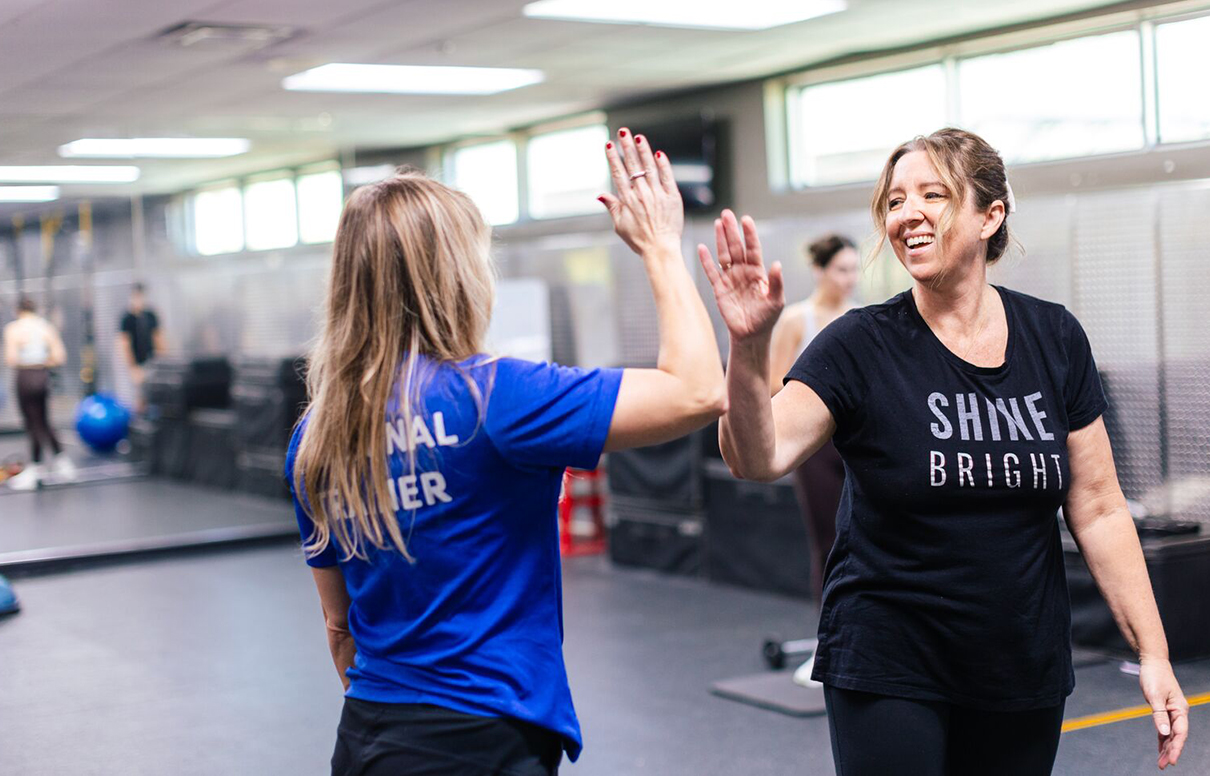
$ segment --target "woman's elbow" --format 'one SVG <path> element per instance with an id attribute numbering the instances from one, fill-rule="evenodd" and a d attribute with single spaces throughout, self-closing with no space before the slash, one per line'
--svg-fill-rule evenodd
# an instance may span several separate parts
<path id="1" fill-rule="evenodd" d="M 745 461 L 731 448 L 725 445 L 720 445 L 720 451 L 723 459 L 732 475 L 739 479 L 750 481 L 766 483 L 772 482 L 778 479 L 780 475 L 768 468 L 754 465 L 752 461 Z"/>
<path id="2" fill-rule="evenodd" d="M 727 413 L 729 406 L 729 399 L 724 385 L 721 384 L 712 391 L 707 394 L 703 402 L 703 413 L 708 416 L 709 421 L 715 420 Z"/>
<path id="3" fill-rule="evenodd" d="M 702 427 L 718 419 L 726 413 L 728 406 L 728 400 L 724 385 L 720 385 L 696 391 L 689 396 L 687 402 L 682 406 L 681 413 L 698 427 Z"/>

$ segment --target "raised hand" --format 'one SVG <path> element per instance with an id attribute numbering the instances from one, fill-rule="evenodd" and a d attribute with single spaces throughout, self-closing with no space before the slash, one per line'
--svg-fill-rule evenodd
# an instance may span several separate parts
<path id="1" fill-rule="evenodd" d="M 742 340 L 769 336 L 785 304 L 785 299 L 781 264 L 775 262 L 766 273 L 762 258 L 761 248 L 754 221 L 746 215 L 739 222 L 732 211 L 726 209 L 714 223 L 718 256 L 717 266 L 706 245 L 698 245 L 699 259 L 713 290 L 719 310 L 733 340 Z"/>
<path id="2" fill-rule="evenodd" d="M 598 198 L 609 210 L 617 234 L 638 254 L 645 255 L 656 250 L 669 250 L 680 256 L 684 217 L 683 205 L 667 156 L 661 152 L 653 152 L 643 135 L 633 135 L 625 127 L 618 131 L 618 142 L 605 145 L 616 195 L 604 194 Z"/>
<path id="3" fill-rule="evenodd" d="M 1158 748 L 1157 767 L 1162 770 L 1169 765 L 1176 765 L 1187 738 L 1189 706 L 1176 679 L 1169 661 L 1142 659 L 1140 663 L 1140 686 L 1146 700 L 1153 711 L 1153 721 L 1157 730 Z"/>

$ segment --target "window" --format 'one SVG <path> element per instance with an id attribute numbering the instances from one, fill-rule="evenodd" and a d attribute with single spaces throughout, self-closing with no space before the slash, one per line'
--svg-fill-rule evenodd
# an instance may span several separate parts
<path id="1" fill-rule="evenodd" d="M 296 244 L 298 240 L 297 206 L 294 183 L 290 177 L 276 177 L 269 179 L 254 180 L 246 186 L 244 192 L 245 238 L 247 249 L 252 251 L 285 248 Z"/>
<path id="2" fill-rule="evenodd" d="M 1207 90 L 1206 75 L 1210 70 L 1210 16 L 1160 25 L 1156 28 L 1156 47 L 1158 88 L 1159 142 L 1183 142 L 1210 139 L 1210 94 Z"/>
<path id="3" fill-rule="evenodd" d="M 593 213 L 603 210 L 595 199 L 598 195 L 609 190 L 610 182 L 608 165 L 604 155 L 604 146 L 608 140 L 608 130 L 603 124 L 552 132 L 535 136 L 529 142 L 527 148 L 528 163 L 529 215 L 533 218 L 552 218 Z"/>
<path id="4" fill-rule="evenodd" d="M 929 133 L 946 125 L 946 81 L 943 67 L 939 64 L 895 72 L 805 87 L 790 96 L 790 140 L 792 151 L 792 182 L 798 186 L 820 186 L 876 179 L 888 155 L 895 146 L 916 135 Z"/>
<path id="5" fill-rule="evenodd" d="M 326 170 L 300 174 L 297 180 L 297 196 L 299 231 L 299 238 L 302 243 L 309 244 L 330 242 L 334 240 L 343 205 L 343 181 L 339 169 L 332 168 Z"/>
<path id="6" fill-rule="evenodd" d="M 958 97 L 961 125 L 987 139 L 1010 164 L 1125 151 L 1143 148 L 1145 140 L 1142 117 L 1140 36 L 1136 29 L 1122 32 L 1080 38 L 1024 50 L 960 60 L 958 66 Z"/>
<path id="7" fill-rule="evenodd" d="M 470 196 L 490 224 L 504 224 L 516 221 L 519 216 L 519 204 L 516 147 L 512 141 L 506 140 L 455 149 L 449 157 L 449 173 L 452 185 Z"/>
<path id="8" fill-rule="evenodd" d="M 199 191 L 193 196 L 193 225 L 194 245 L 197 253 L 206 256 L 242 251 L 244 244 L 244 237 L 241 192 L 235 184 L 230 184 Z"/>

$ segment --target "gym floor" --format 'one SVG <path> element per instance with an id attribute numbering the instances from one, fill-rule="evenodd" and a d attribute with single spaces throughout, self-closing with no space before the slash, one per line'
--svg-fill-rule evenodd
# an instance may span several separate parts
<path id="1" fill-rule="evenodd" d="M 329 660 L 316 594 L 295 543 L 274 544 L 21 575 L 14 580 L 25 609 L 0 624 L 0 774 L 257 774 L 325 774 L 340 710 L 340 685 Z M 707 688 L 715 680 L 761 671 L 759 644 L 771 632 L 793 637 L 807 633 L 814 613 L 799 600 L 614 567 L 601 557 L 570 559 L 565 565 L 566 657 L 586 742 L 583 758 L 562 772 L 591 776 L 645 773 L 673 776 L 833 774 L 826 719 L 791 717 L 711 696 Z M 1073 776 L 1134 776 L 1154 772 L 1154 736 L 1145 717 L 1065 733 L 1055 773 Z M 144 500 L 154 483 L 136 481 L 63 490 L 69 497 L 95 503 L 96 518 L 119 502 L 151 524 L 195 514 L 200 524 L 247 507 L 247 499 L 210 491 L 208 498 L 176 498 L 171 519 L 165 501 Z M 1077 670 L 1078 689 L 1067 705 L 1070 719 L 1138 705 L 1137 681 L 1109 662 Z M 17 519 L 49 519 L 55 491 L 28 496 L 6 495 L 0 515 L 0 538 Z M 1178 772 L 1210 773 L 1210 717 L 1194 709 L 1191 740 Z M 1210 660 L 1178 666 L 1178 674 L 1190 696 L 1210 691 Z M 267 500 L 257 506 L 290 517 L 287 504 Z"/>

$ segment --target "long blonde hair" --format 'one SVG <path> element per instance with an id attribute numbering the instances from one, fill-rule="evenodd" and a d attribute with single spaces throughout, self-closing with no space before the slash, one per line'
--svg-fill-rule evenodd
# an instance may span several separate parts
<path id="1" fill-rule="evenodd" d="M 956 128 L 944 128 L 926 136 L 919 136 L 898 146 L 891 154 L 884 166 L 871 201 L 871 213 L 879 238 L 870 255 L 877 256 L 887 238 L 886 217 L 894 167 L 902 157 L 913 151 L 924 151 L 941 180 L 953 196 L 943 213 L 937 228 L 936 240 L 940 244 L 951 227 L 969 191 L 974 191 L 974 204 L 978 210 L 985 211 L 997 199 L 1005 205 L 1005 218 L 997 232 L 988 240 L 986 260 L 989 264 L 998 260 L 1009 248 L 1011 237 L 1007 222 L 1009 197 L 1004 163 L 999 153 L 977 134 Z"/>
<path id="2" fill-rule="evenodd" d="M 367 548 L 396 549 L 411 561 L 407 541 L 392 506 L 387 457 L 387 410 L 394 398 L 409 433 L 419 394 L 419 357 L 435 362 L 458 362 L 480 352 L 491 315 L 495 277 L 490 255 L 491 230 L 470 198 L 414 170 L 400 170 L 394 177 L 354 190 L 344 207 L 335 239 L 322 329 L 310 355 L 307 382 L 310 399 L 305 430 L 294 465 L 294 488 L 315 529 L 303 547 L 310 558 L 336 543 L 345 558 L 367 558 Z M 414 472 L 416 453 L 408 451 Z"/>

